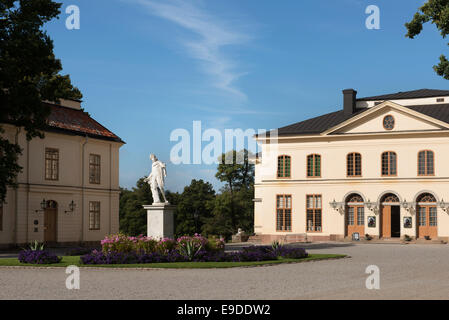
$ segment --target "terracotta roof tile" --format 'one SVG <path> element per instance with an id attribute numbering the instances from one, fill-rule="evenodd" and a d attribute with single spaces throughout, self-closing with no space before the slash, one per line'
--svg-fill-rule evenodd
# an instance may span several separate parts
<path id="1" fill-rule="evenodd" d="M 96 138 L 110 140 L 118 142 L 123 142 L 119 137 L 96 121 L 85 111 L 54 105 L 50 105 L 51 109 L 51 113 L 47 120 L 48 126 L 52 129 L 68 131 L 74 134 L 81 135 L 87 135 Z"/>

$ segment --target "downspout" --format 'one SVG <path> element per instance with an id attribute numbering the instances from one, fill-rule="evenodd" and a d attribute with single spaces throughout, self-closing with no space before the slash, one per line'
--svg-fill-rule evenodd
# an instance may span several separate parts
<path id="1" fill-rule="evenodd" d="M 85 204 L 85 154 L 85 146 L 88 142 L 88 136 L 86 135 L 84 141 L 82 145 L 82 168 L 81 189 L 81 231 L 80 233 L 81 237 L 80 242 L 83 242 L 84 238 L 84 224 Z"/>
<path id="2" fill-rule="evenodd" d="M 18 236 L 18 199 L 19 189 L 18 191 L 19 186 L 17 184 L 17 186 L 15 189 L 15 212 L 14 219 L 13 238 L 13 244 L 16 244 L 17 246 Z M 22 128 L 18 127 L 16 129 L 15 140 L 15 144 L 18 145 L 18 137 Z M 16 185 L 18 182 L 18 174 L 15 179 Z"/>
<path id="3" fill-rule="evenodd" d="M 112 191 L 112 142 L 110 145 L 109 152 L 110 150 L 109 161 L 109 165 L 110 169 L 109 176 L 109 234 L 112 234 Z"/>
<path id="4" fill-rule="evenodd" d="M 30 142 L 31 141 L 27 140 L 27 159 L 26 170 L 27 190 L 26 209 L 26 243 L 29 243 L 29 206 L 30 188 L 30 179 L 29 181 L 30 174 L 29 176 L 30 168 Z"/>

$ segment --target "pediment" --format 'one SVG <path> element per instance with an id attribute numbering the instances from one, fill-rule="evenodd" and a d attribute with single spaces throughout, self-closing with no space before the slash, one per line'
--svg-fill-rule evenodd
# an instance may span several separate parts
<path id="1" fill-rule="evenodd" d="M 387 101 L 350 119 L 335 127 L 328 130 L 322 134 L 361 134 L 384 133 L 425 131 L 448 130 L 449 124 L 412 110 L 406 107 Z M 387 123 L 387 127 L 384 126 L 384 120 L 387 116 Z M 393 126 L 390 125 L 393 121 Z"/>

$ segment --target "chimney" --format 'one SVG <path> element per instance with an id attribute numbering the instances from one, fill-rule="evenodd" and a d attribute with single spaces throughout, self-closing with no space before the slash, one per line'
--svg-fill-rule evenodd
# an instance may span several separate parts
<path id="1" fill-rule="evenodd" d="M 343 108 L 344 114 L 349 116 L 350 115 L 354 114 L 356 111 L 356 97 L 357 93 L 358 92 L 353 89 L 347 89 L 343 90 Z"/>

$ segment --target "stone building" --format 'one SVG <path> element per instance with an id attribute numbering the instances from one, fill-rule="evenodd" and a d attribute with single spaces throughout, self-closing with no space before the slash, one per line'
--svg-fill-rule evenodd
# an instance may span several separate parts
<path id="1" fill-rule="evenodd" d="M 449 91 L 424 89 L 357 99 L 355 89 L 343 90 L 343 106 L 341 110 L 280 128 L 268 135 L 255 137 L 262 145 L 262 152 L 256 161 L 255 202 L 255 230 L 257 237 L 265 242 L 280 239 L 295 241 L 304 239 L 313 240 L 334 240 L 348 238 L 361 238 L 368 234 L 374 238 L 402 238 L 406 235 L 412 238 L 438 240 L 447 240 L 449 236 L 449 203 L 444 201 L 449 199 Z"/>
<path id="2" fill-rule="evenodd" d="M 68 244 L 98 242 L 107 234 L 117 232 L 119 228 L 119 149 L 124 143 L 120 138 L 92 118 L 82 109 L 80 101 L 62 100 L 60 105 L 50 104 L 51 110 L 44 139 L 36 138 L 30 141 L 26 141 L 26 134 L 23 129 L 7 124 L 1 125 L 5 130 L 4 135 L 12 141 L 17 141 L 24 151 L 18 162 L 24 168 L 17 178 L 18 188 L 8 188 L 6 202 L 0 205 L 0 246 L 23 245 L 35 240 L 61 245 Z"/>

